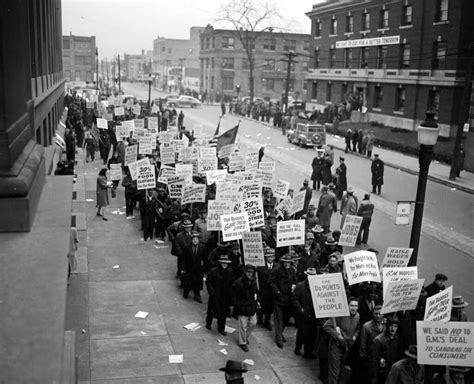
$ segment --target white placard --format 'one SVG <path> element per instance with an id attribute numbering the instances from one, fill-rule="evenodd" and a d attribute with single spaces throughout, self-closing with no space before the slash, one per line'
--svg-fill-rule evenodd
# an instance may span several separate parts
<path id="1" fill-rule="evenodd" d="M 290 215 L 293 215 L 303 210 L 305 200 L 306 192 L 305 190 L 297 192 L 293 197 L 290 213 Z"/>
<path id="2" fill-rule="evenodd" d="M 159 142 L 162 144 L 170 144 L 174 137 L 174 134 L 169 132 L 159 132 L 158 137 Z"/>
<path id="3" fill-rule="evenodd" d="M 309 275 L 308 280 L 314 309 L 316 318 L 342 317 L 349 316 L 349 311 L 342 273 L 331 273 L 333 274 L 315 275 Z"/>
<path id="4" fill-rule="evenodd" d="M 154 141 L 154 137 L 148 133 L 143 134 L 145 135 L 139 137 L 139 154 L 151 154 L 153 150 L 156 145 L 156 141 Z"/>
<path id="5" fill-rule="evenodd" d="M 133 145 L 131 146 L 125 147 L 125 161 L 124 163 L 126 166 L 133 162 L 137 161 L 137 156 L 138 150 L 137 145 Z"/>
<path id="6" fill-rule="evenodd" d="M 108 128 L 108 124 L 106 119 L 101 118 L 97 118 L 97 128 L 102 129 L 106 129 Z"/>
<path id="7" fill-rule="evenodd" d="M 214 147 L 200 147 L 199 150 L 199 158 L 202 159 L 214 159 L 217 157 L 216 154 L 216 148 Z"/>
<path id="8" fill-rule="evenodd" d="M 158 127 L 158 119 L 155 115 L 155 117 L 147 117 L 147 128 L 150 130 L 156 130 L 157 133 Z"/>
<path id="9" fill-rule="evenodd" d="M 206 177 L 207 183 L 208 185 L 225 180 L 227 174 L 227 170 L 225 169 L 215 169 L 217 170 L 206 171 Z"/>
<path id="10" fill-rule="evenodd" d="M 410 224 L 411 204 L 412 203 L 406 202 L 399 202 L 397 205 L 396 215 L 395 222 L 396 225 L 408 225 Z"/>
<path id="11" fill-rule="evenodd" d="M 161 145 L 160 148 L 160 155 L 161 163 L 164 164 L 175 164 L 175 148 L 172 146 L 167 146 Z"/>
<path id="12" fill-rule="evenodd" d="M 393 281 L 412 280 L 418 280 L 418 270 L 416 266 L 413 267 L 393 268 L 388 268 L 386 267 L 382 269 L 383 292 L 385 293 L 387 291 L 388 283 Z"/>
<path id="13" fill-rule="evenodd" d="M 290 220 L 286 221 L 279 221 L 277 224 L 277 247 L 281 247 L 293 245 L 300 245 L 304 244 L 305 240 L 305 220 Z"/>
<path id="14" fill-rule="evenodd" d="M 195 148 L 193 147 L 181 147 L 183 148 L 179 148 L 178 155 L 178 161 L 185 163 L 189 163 L 193 161 L 194 160 L 195 152 Z"/>
<path id="15" fill-rule="evenodd" d="M 416 309 L 421 290 L 424 283 L 424 279 L 420 279 L 416 280 L 394 281 L 388 284 L 386 291 L 384 294 L 384 300 L 381 313 L 383 314 Z"/>
<path id="16" fill-rule="evenodd" d="M 182 190 L 182 198 L 181 203 L 182 205 L 187 204 L 199 202 L 205 202 L 206 196 L 206 185 L 202 184 L 193 184 L 189 185 L 185 185 Z"/>
<path id="17" fill-rule="evenodd" d="M 217 159 L 216 157 L 208 159 L 209 158 L 199 158 L 198 161 L 198 174 L 201 175 L 207 174 L 208 171 L 216 171 L 217 169 Z M 226 175 L 228 170 L 224 170 Z"/>
<path id="18" fill-rule="evenodd" d="M 264 215 L 263 202 L 262 198 L 257 197 L 255 198 L 251 198 L 243 200 L 241 206 L 241 210 L 247 212 L 250 228 L 257 228 L 265 226 L 265 219 Z"/>
<path id="19" fill-rule="evenodd" d="M 281 217 L 284 218 L 284 214 L 285 210 L 289 215 L 292 209 L 292 197 L 289 195 L 284 198 L 286 199 L 281 200 L 275 208 L 275 209 L 277 213 L 277 217 Z"/>
<path id="20" fill-rule="evenodd" d="M 247 152 L 245 156 L 245 171 L 248 172 L 253 172 L 257 170 L 258 168 L 258 161 L 259 155 L 258 151 L 253 151 L 255 152 Z"/>
<path id="21" fill-rule="evenodd" d="M 168 178 L 171 177 L 176 176 L 176 172 L 175 168 L 170 166 L 164 165 L 162 165 L 160 169 L 160 173 L 159 176 L 162 177 Z"/>
<path id="22" fill-rule="evenodd" d="M 451 286 L 426 299 L 424 321 L 449 322 L 451 317 L 452 303 L 453 287 Z"/>
<path id="23" fill-rule="evenodd" d="M 264 254 L 262 240 L 262 235 L 260 231 L 253 232 L 242 232 L 242 239 L 243 249 L 244 263 L 245 265 L 250 264 L 256 267 L 261 266 L 265 266 Z"/>
<path id="24" fill-rule="evenodd" d="M 288 192 L 290 188 L 290 183 L 284 180 L 279 179 L 275 182 L 275 186 L 271 189 L 273 190 L 273 194 L 276 198 L 285 199 L 288 194 Z"/>
<path id="25" fill-rule="evenodd" d="M 174 176 L 173 177 L 169 177 L 167 178 L 168 182 L 168 186 L 169 194 L 170 198 L 173 199 L 181 200 L 182 194 L 182 190 L 185 184 L 184 180 L 182 177 Z"/>
<path id="26" fill-rule="evenodd" d="M 151 113 L 154 114 L 159 112 L 159 110 L 158 106 L 154 104 L 151 109 Z"/>
<path id="27" fill-rule="evenodd" d="M 145 123 L 144 119 L 134 119 L 135 128 L 145 129 Z"/>
<path id="28" fill-rule="evenodd" d="M 124 107 L 116 107 L 115 106 L 114 111 L 115 116 L 124 116 L 125 114 Z"/>
<path id="29" fill-rule="evenodd" d="M 255 173 L 255 180 L 261 182 L 263 187 L 268 188 L 273 188 L 274 179 L 274 175 L 272 172 L 264 171 L 260 170 L 262 169 L 257 169 Z"/>
<path id="30" fill-rule="evenodd" d="M 105 113 L 101 116 L 106 120 L 109 121 L 113 121 L 113 114 L 111 113 Z"/>
<path id="31" fill-rule="evenodd" d="M 123 179 L 122 178 L 122 171 L 121 164 L 110 164 L 110 180 L 114 181 Z"/>
<path id="32" fill-rule="evenodd" d="M 209 200 L 208 203 L 207 228 L 208 231 L 217 231 L 221 230 L 221 224 L 220 217 L 224 214 L 228 214 L 233 212 L 233 204 L 229 201 L 225 201 Z"/>
<path id="33" fill-rule="evenodd" d="M 137 188 L 138 190 L 149 189 L 155 189 L 156 187 L 156 183 L 155 168 L 152 164 L 148 166 L 139 166 L 138 168 L 137 183 Z"/>
<path id="34" fill-rule="evenodd" d="M 228 144 L 230 145 L 226 145 L 221 148 L 218 155 L 219 158 L 228 158 L 232 152 L 234 152 L 236 148 L 237 148 L 235 144 Z"/>
<path id="35" fill-rule="evenodd" d="M 474 322 L 439 322 L 417 321 L 416 325 L 417 345 L 417 360 L 419 365 L 434 365 L 451 366 L 474 367 Z"/>
<path id="36" fill-rule="evenodd" d="M 141 111 L 141 106 L 139 104 L 135 104 L 132 109 L 133 114 L 138 115 L 140 115 Z"/>
<path id="37" fill-rule="evenodd" d="M 241 239 L 243 232 L 249 232 L 250 228 L 249 225 L 248 216 L 246 212 L 242 212 L 238 213 L 235 213 L 223 215 L 220 217 L 223 236 L 223 241 L 229 241 Z"/>
<path id="38" fill-rule="evenodd" d="M 242 171 L 245 167 L 245 158 L 242 153 L 238 152 L 234 152 L 230 154 L 229 159 L 229 172 L 238 171 Z"/>
<path id="39" fill-rule="evenodd" d="M 192 164 L 176 164 L 175 168 L 176 170 L 176 176 L 179 176 L 183 178 L 185 182 L 185 184 L 192 184 L 193 178 L 193 168 Z"/>
<path id="40" fill-rule="evenodd" d="M 382 268 L 388 267 L 391 268 L 399 268 L 408 266 L 409 261 L 413 252 L 413 248 L 389 247 L 386 252 L 385 256 L 382 263 Z"/>
<path id="41" fill-rule="evenodd" d="M 118 125 L 115 127 L 115 131 L 117 139 L 120 140 L 121 138 L 125 138 L 129 137 L 130 133 L 130 128 L 126 126 L 122 125 Z"/>
<path id="42" fill-rule="evenodd" d="M 342 229 L 340 238 L 338 244 L 342 246 L 349 246 L 354 247 L 356 242 L 362 221 L 362 217 L 351 215 L 347 215 L 345 219 L 343 228 Z"/>
<path id="43" fill-rule="evenodd" d="M 363 282 L 381 282 L 380 275 L 376 254 L 369 251 L 359 251 L 344 255 L 344 259 L 349 285 L 357 284 Z"/>

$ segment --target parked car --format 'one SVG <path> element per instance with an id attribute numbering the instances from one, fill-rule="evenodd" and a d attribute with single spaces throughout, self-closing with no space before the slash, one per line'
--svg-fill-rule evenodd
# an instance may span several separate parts
<path id="1" fill-rule="evenodd" d="M 175 107 L 178 105 L 178 101 L 180 97 L 180 96 L 175 94 L 172 94 L 165 96 L 163 100 L 165 101 L 169 108 L 170 107 Z"/>
<path id="2" fill-rule="evenodd" d="M 321 147 L 325 145 L 326 141 L 326 130 L 324 126 L 319 124 L 310 124 L 298 123 L 295 130 L 289 130 L 287 134 L 288 141 L 299 146 L 306 147 Z"/>
<path id="3" fill-rule="evenodd" d="M 184 95 L 179 97 L 177 103 L 177 107 L 190 107 L 192 108 L 201 107 L 201 102 L 197 99 L 193 97 Z"/>

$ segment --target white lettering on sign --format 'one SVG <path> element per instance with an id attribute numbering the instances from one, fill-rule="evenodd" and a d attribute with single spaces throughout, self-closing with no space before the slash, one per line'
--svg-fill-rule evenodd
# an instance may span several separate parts
<path id="1" fill-rule="evenodd" d="M 383 36 L 381 37 L 351 40 L 336 41 L 336 49 L 343 48 L 363 47 L 370 46 L 389 45 L 400 44 L 400 36 Z"/>

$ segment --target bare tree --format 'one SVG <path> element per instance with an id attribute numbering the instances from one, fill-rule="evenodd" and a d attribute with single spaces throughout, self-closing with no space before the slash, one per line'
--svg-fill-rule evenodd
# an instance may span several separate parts
<path id="1" fill-rule="evenodd" d="M 272 32 L 276 26 L 282 24 L 283 19 L 279 13 L 275 4 L 271 4 L 264 1 L 256 0 L 229 0 L 228 3 L 221 5 L 217 19 L 217 21 L 233 27 L 235 36 L 241 43 L 247 57 L 249 65 L 249 89 L 251 102 L 254 97 L 254 80 L 255 58 L 254 53 L 256 39 L 265 32 Z"/>

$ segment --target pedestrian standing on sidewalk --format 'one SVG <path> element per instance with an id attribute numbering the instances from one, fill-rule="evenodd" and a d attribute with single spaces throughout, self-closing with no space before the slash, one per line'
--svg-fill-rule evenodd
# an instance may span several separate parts
<path id="1" fill-rule="evenodd" d="M 352 129 L 348 129 L 345 135 L 345 153 L 348 153 L 351 149 Z"/>
<path id="2" fill-rule="evenodd" d="M 200 234 L 196 232 L 191 232 L 191 243 L 185 246 L 183 254 L 183 269 L 181 273 L 184 291 L 183 296 L 186 300 L 191 290 L 194 294 L 194 300 L 200 303 L 202 303 L 200 292 L 203 287 L 203 264 L 206 259 L 207 261 L 207 250 L 205 246 L 200 243 Z"/>
<path id="3" fill-rule="evenodd" d="M 257 324 L 263 325 L 265 327 L 270 331 L 272 330 L 270 319 L 273 312 L 273 295 L 268 281 L 272 271 L 277 268 L 278 264 L 275 263 L 275 250 L 269 247 L 265 252 L 265 266 L 261 266 L 257 267 L 257 270 L 259 282 L 259 291 L 258 295 L 261 306 L 260 310 L 258 312 Z"/>
<path id="4" fill-rule="evenodd" d="M 96 186 L 96 194 L 97 208 L 98 208 L 97 212 L 97 216 L 102 216 L 103 220 L 107 221 L 105 209 L 109 204 L 109 198 L 108 191 L 111 187 L 111 183 L 107 182 L 107 168 L 102 168 L 99 172 L 97 179 Z"/>
<path id="5" fill-rule="evenodd" d="M 220 105 L 221 107 L 222 116 L 224 116 L 226 113 L 226 107 L 224 99 L 222 97 Z"/>
<path id="6" fill-rule="evenodd" d="M 384 164 L 383 160 L 380 159 L 378 154 L 374 154 L 374 160 L 373 160 L 371 165 L 372 181 L 372 193 L 377 193 L 379 196 L 381 193 L 381 189 L 384 182 Z"/>
<path id="7" fill-rule="evenodd" d="M 172 248 L 172 254 L 177 257 L 177 272 L 176 277 L 179 278 L 183 269 L 184 259 L 184 249 L 191 244 L 191 231 L 193 226 L 192 222 L 187 218 L 182 224 L 182 230 L 179 232 L 174 240 Z"/>
<path id="8" fill-rule="evenodd" d="M 232 269 L 229 266 L 231 262 L 227 254 L 221 254 L 218 260 L 218 266 L 211 269 L 207 275 L 206 280 L 206 286 L 209 296 L 206 320 L 206 329 L 211 330 L 213 318 L 217 318 L 217 326 L 218 332 L 224 336 L 226 336 L 225 327 L 226 317 L 230 315 L 231 297 L 231 287 L 234 281 L 234 277 Z"/>
<path id="9" fill-rule="evenodd" d="M 357 144 L 359 139 L 359 135 L 357 130 L 354 130 L 354 133 L 353 131 L 351 139 L 352 143 L 352 150 L 353 152 L 357 152 Z"/>
<path id="10" fill-rule="evenodd" d="M 181 110 L 178 116 L 177 122 L 178 126 L 178 130 L 179 130 L 183 129 L 184 119 L 184 114 L 182 110 Z"/>
<path id="11" fill-rule="evenodd" d="M 357 237 L 356 244 L 360 245 L 362 243 L 367 245 L 368 239 L 370 226 L 372 217 L 374 210 L 374 204 L 370 200 L 370 195 L 365 193 L 364 198 L 361 202 L 356 215 L 362 217 L 362 221 L 359 232 Z"/>
<path id="12" fill-rule="evenodd" d="M 321 189 L 321 194 L 318 205 L 317 215 L 320 221 L 320 224 L 324 230 L 324 233 L 328 233 L 330 230 L 331 219 L 333 212 L 337 212 L 337 200 L 334 194 L 329 192 L 329 186 L 323 185 Z"/>
<path id="13" fill-rule="evenodd" d="M 456 173 L 457 177 L 460 177 L 460 173 L 464 170 L 465 154 L 465 152 L 462 144 L 461 143 L 457 160 L 456 169 Z"/>
<path id="14" fill-rule="evenodd" d="M 347 167 L 345 164 L 345 158 L 340 156 L 339 161 L 340 163 L 336 170 L 336 173 L 338 181 L 338 192 L 337 196 L 339 200 L 340 198 L 341 200 L 343 192 L 347 189 Z"/>
<path id="15" fill-rule="evenodd" d="M 311 179 L 313 182 L 313 190 L 319 190 L 321 185 L 322 175 L 323 160 L 321 155 L 323 151 L 317 150 L 317 156 L 313 158 L 312 165 L 312 172 Z"/>
<path id="16" fill-rule="evenodd" d="M 128 165 L 124 168 L 125 172 L 125 175 L 122 181 L 122 185 L 125 189 L 124 194 L 125 194 L 126 212 L 126 218 L 131 219 L 135 218 L 133 214 L 135 203 L 135 198 L 137 190 L 137 181 L 132 179 Z"/>
<path id="17" fill-rule="evenodd" d="M 340 229 L 342 230 L 346 216 L 349 215 L 356 215 L 358 207 L 357 201 L 353 194 L 354 194 L 354 190 L 350 186 L 343 197 L 342 197 L 340 210 L 341 218 Z"/>
<path id="18" fill-rule="evenodd" d="M 363 132 L 361 128 L 358 132 L 358 140 L 357 144 L 358 148 L 358 152 L 359 154 L 363 154 Z"/>
<path id="19" fill-rule="evenodd" d="M 86 134 L 84 143 L 84 147 L 86 151 L 86 162 L 89 162 L 89 158 L 93 163 L 95 159 L 95 150 L 96 152 L 95 140 L 89 131 L 87 131 Z"/>
<path id="20" fill-rule="evenodd" d="M 248 352 L 249 337 L 253 328 L 257 322 L 257 318 L 256 314 L 257 310 L 260 306 L 257 300 L 257 287 L 255 277 L 256 267 L 248 263 L 245 267 L 243 276 L 242 276 L 233 283 L 231 291 L 232 297 L 232 303 L 234 307 L 234 313 L 237 317 L 238 321 L 238 333 L 239 345 L 243 351 Z"/>
<path id="21" fill-rule="evenodd" d="M 374 131 L 370 131 L 370 133 L 368 137 L 367 146 L 367 157 L 370 158 L 371 158 L 373 149 L 375 142 L 375 135 Z"/>
<path id="22" fill-rule="evenodd" d="M 331 168 L 333 164 L 333 162 L 330 157 L 330 154 L 326 152 L 323 157 L 322 161 L 321 180 L 322 184 L 327 186 L 332 180 L 332 175 Z"/>
<path id="23" fill-rule="evenodd" d="M 362 138 L 362 150 L 361 154 L 365 156 L 367 153 L 367 146 L 369 139 L 369 132 L 367 129 L 363 131 Z"/>
<path id="24" fill-rule="evenodd" d="M 309 186 L 309 180 L 304 178 L 303 185 L 300 189 L 300 191 L 305 191 L 305 195 L 304 202 L 303 210 L 296 215 L 298 219 L 299 217 L 307 212 L 310 202 L 312 198 L 312 190 Z"/>

